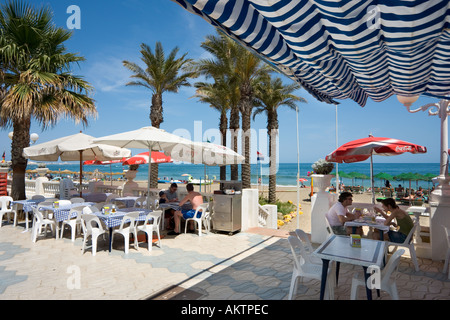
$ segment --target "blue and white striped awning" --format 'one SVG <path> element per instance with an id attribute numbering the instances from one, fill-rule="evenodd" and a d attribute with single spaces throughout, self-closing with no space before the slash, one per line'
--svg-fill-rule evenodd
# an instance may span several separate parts
<path id="1" fill-rule="evenodd" d="M 426 95 L 442 98 L 450 94 L 450 5 L 448 0 L 285 0 L 171 0 L 178 3 L 187 10 L 200 16 L 249 48 L 253 50 L 287 76 L 298 82 L 317 99 L 329 103 L 336 103 L 335 99 L 352 99 L 363 107 L 369 97 L 376 101 L 382 101 L 395 94 L 407 96 Z"/>

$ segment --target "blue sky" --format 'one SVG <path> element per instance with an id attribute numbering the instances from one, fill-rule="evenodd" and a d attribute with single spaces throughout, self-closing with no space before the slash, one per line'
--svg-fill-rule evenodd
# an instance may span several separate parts
<path id="1" fill-rule="evenodd" d="M 140 63 L 139 45 L 144 42 L 153 48 L 157 41 L 161 42 L 167 54 L 178 45 L 180 54 L 188 52 L 187 58 L 196 59 L 208 56 L 199 46 L 207 34 L 216 34 L 215 29 L 202 19 L 186 11 L 176 3 L 169 0 L 135 0 L 111 1 L 101 0 L 91 1 L 62 0 L 44 1 L 35 0 L 27 2 L 38 6 L 46 4 L 52 8 L 56 25 L 66 28 L 69 15 L 66 11 L 70 5 L 77 5 L 81 10 L 81 28 L 74 30 L 73 37 L 66 44 L 70 52 L 76 52 L 87 60 L 72 68 L 74 73 L 85 77 L 95 88 L 93 95 L 98 111 L 98 118 L 89 120 L 89 126 L 76 125 L 70 120 L 62 119 L 56 127 L 42 131 L 38 124 L 32 123 L 31 132 L 40 134 L 39 143 L 82 131 L 87 134 L 97 137 L 135 129 L 150 125 L 149 108 L 151 101 L 151 92 L 145 88 L 124 86 L 131 74 L 122 64 L 123 59 Z M 341 100 L 338 109 L 338 144 L 365 137 L 371 133 L 375 136 L 396 138 L 426 146 L 428 154 L 416 155 L 407 154 L 393 157 L 377 157 L 376 162 L 439 162 L 440 136 L 440 119 L 436 116 L 430 116 L 425 112 L 410 114 L 398 101 L 396 97 L 392 97 L 378 104 L 370 99 L 364 109 L 351 100 Z M 305 98 L 309 103 L 299 105 L 299 119 L 300 163 L 313 162 L 336 149 L 336 107 L 316 100 L 302 89 L 296 93 Z M 169 132 L 178 133 L 195 140 L 210 138 L 218 127 L 220 113 L 192 98 L 195 92 L 192 88 L 183 88 L 176 94 L 163 94 L 164 121 L 160 127 Z M 297 162 L 296 115 L 294 111 L 281 107 L 279 111 L 279 162 Z M 255 134 L 252 156 L 256 162 L 256 150 L 267 151 L 265 143 L 266 117 L 260 114 L 252 124 Z M 6 151 L 6 160 L 10 159 L 11 140 L 7 137 L 10 129 L 3 129 L 0 134 L 1 152 Z M 439 100 L 429 97 L 422 97 L 413 105 L 413 109 Z M 291 81 L 280 75 L 286 83 Z M 133 150 L 134 155 L 143 150 Z"/>

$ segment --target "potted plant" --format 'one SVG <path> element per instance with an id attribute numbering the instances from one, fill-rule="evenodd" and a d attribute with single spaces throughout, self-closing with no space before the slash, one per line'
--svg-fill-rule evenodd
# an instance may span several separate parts
<path id="1" fill-rule="evenodd" d="M 46 174 L 49 170 L 46 165 L 46 163 L 39 163 L 37 168 L 36 170 L 39 176 L 42 177 Z"/>
<path id="2" fill-rule="evenodd" d="M 325 192 L 326 188 L 330 186 L 330 183 L 333 176 L 331 175 L 330 174 L 334 168 L 334 163 L 330 162 L 327 162 L 327 161 L 323 159 L 318 159 L 312 166 L 313 171 L 314 169 L 314 173 L 312 174 L 314 186 L 318 188 L 320 193 L 321 192 Z"/>
<path id="3" fill-rule="evenodd" d="M 124 175 L 125 177 L 128 181 L 133 181 L 133 180 L 136 176 L 139 166 L 138 164 L 134 164 L 129 166 L 129 170 L 126 171 Z"/>

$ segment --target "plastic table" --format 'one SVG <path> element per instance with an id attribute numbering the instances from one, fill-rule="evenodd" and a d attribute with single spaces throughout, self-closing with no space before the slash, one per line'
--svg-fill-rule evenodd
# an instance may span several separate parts
<path id="1" fill-rule="evenodd" d="M 350 244 L 350 237 L 333 235 L 325 241 L 314 251 L 314 255 L 322 259 L 323 262 L 322 273 L 320 299 L 323 301 L 328 269 L 330 261 L 336 261 L 337 267 L 337 274 L 339 271 L 339 265 L 341 262 L 360 266 L 364 269 L 364 275 L 366 282 L 369 277 L 366 269 L 370 266 L 377 266 L 381 269 L 384 264 L 385 250 L 385 242 L 376 240 L 365 239 L 361 238 L 361 248 L 352 247 Z M 372 300 L 372 292 L 366 285 L 366 292 L 368 300 Z"/>

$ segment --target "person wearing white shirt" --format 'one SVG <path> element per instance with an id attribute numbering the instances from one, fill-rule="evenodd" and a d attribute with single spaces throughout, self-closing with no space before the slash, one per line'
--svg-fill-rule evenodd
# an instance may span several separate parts
<path id="1" fill-rule="evenodd" d="M 351 205 L 353 200 L 352 193 L 348 192 L 342 192 L 339 196 L 337 203 L 332 206 L 326 214 L 326 217 L 334 233 L 340 235 L 347 235 L 352 233 L 352 227 L 346 228 L 344 227 L 344 223 L 348 221 L 352 221 L 358 218 L 353 214 L 348 211 L 347 207 Z M 358 228 L 358 233 L 362 235 L 362 228 Z"/>

